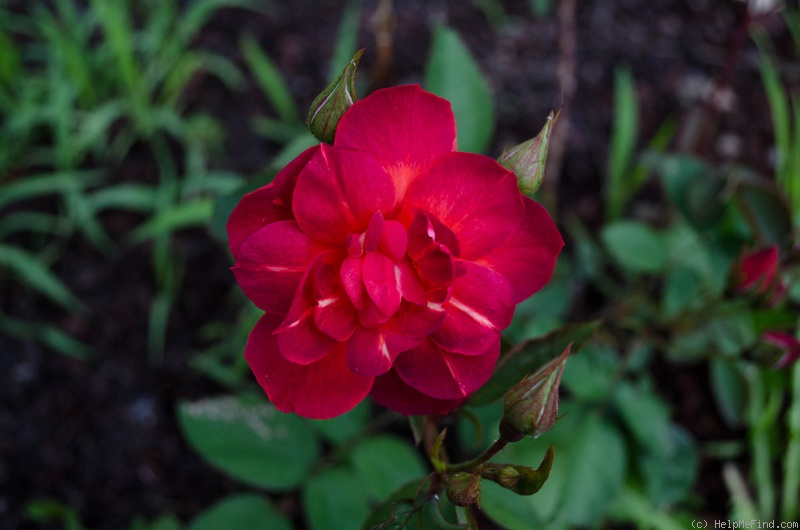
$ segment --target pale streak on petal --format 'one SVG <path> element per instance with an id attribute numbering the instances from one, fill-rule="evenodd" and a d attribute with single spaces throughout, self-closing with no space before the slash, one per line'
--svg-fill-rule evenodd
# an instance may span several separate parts
<path id="1" fill-rule="evenodd" d="M 485 327 L 492 329 L 496 329 L 494 325 L 484 316 L 477 312 L 473 309 L 461 303 L 457 300 L 455 298 L 451 298 L 449 302 L 451 304 L 458 309 L 465 313 L 471 318 L 477 322 Z"/>
<path id="2" fill-rule="evenodd" d="M 328 306 L 339 300 L 340 299 L 336 297 L 332 297 L 330 298 L 322 299 L 317 302 L 317 306 L 321 308 Z"/>

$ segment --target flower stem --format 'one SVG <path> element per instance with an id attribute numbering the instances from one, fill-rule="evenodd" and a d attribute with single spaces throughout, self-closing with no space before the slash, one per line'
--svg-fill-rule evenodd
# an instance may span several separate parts
<path id="1" fill-rule="evenodd" d="M 461 463 L 446 466 L 446 471 L 449 473 L 464 472 L 469 472 L 484 464 L 499 452 L 504 449 L 508 442 L 502 438 L 498 438 L 491 446 L 478 456 L 468 461 Z"/>

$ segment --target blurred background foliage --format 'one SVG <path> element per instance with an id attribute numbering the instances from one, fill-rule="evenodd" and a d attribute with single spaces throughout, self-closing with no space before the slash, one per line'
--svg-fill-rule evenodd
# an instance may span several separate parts
<path id="1" fill-rule="evenodd" d="M 411 496 L 430 468 L 406 420 L 367 402 L 334 421 L 312 421 L 275 412 L 251 378 L 241 351 L 259 313 L 232 282 L 223 226 L 243 192 L 268 183 L 278 169 L 315 141 L 301 121 L 309 104 L 360 47 L 366 48 L 356 87 L 362 96 L 382 86 L 413 81 L 453 102 L 460 149 L 494 155 L 537 134 L 551 107 L 563 107 L 554 133 L 546 181 L 536 197 L 552 211 L 568 243 L 549 286 L 519 307 L 505 338 L 522 353 L 469 401 L 458 418 L 447 418 L 449 453 L 467 459 L 492 442 L 501 414 L 498 401 L 510 372 L 526 373 L 576 339 L 563 379 L 562 419 L 544 436 L 508 447 L 501 460 L 537 466 L 550 442 L 557 448 L 551 478 L 535 497 L 516 497 L 489 483 L 483 489 L 481 528 L 687 528 L 692 519 L 795 520 L 800 516 L 800 364 L 775 365 L 800 353 L 800 344 L 776 348 L 762 338 L 769 332 L 797 338 L 800 276 L 800 10 L 794 5 L 731 1 L 611 2 L 473 0 L 461 3 L 364 1 L 278 3 L 249 0 L 68 0 L 6 1 L 0 4 L 0 350 L 2 361 L 0 517 L 6 527 L 173 529 L 247 528 L 366 529 L 390 517 L 393 500 Z M 751 252 L 775 247 L 774 280 L 765 269 L 754 288 L 742 288 L 742 263 Z M 443 500 L 438 514 L 457 526 L 463 515 Z"/>

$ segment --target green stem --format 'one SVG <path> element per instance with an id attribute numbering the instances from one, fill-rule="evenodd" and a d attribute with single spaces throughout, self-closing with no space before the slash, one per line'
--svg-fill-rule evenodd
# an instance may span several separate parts
<path id="1" fill-rule="evenodd" d="M 459 464 L 448 465 L 446 468 L 447 473 L 468 472 L 473 470 L 487 462 L 500 451 L 504 449 L 508 442 L 502 438 L 498 438 L 491 446 L 482 453 L 473 459 Z"/>
<path id="2" fill-rule="evenodd" d="M 771 519 L 775 503 L 775 493 L 772 478 L 770 451 L 767 429 L 765 429 L 764 415 L 766 411 L 764 379 L 761 370 L 755 367 L 751 367 L 748 374 L 750 396 L 749 413 L 752 453 L 753 478 L 756 485 L 758 510 L 760 518 Z"/>
<path id="3" fill-rule="evenodd" d="M 784 472 L 782 514 L 783 521 L 794 521 L 800 513 L 799 505 L 800 500 L 800 362 L 795 362 L 791 370 L 793 391 L 791 404 L 787 416 L 788 444 L 784 460 Z"/>

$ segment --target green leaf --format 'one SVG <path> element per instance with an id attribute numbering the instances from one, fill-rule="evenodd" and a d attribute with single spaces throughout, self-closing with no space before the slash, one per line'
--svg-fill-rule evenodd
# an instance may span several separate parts
<path id="1" fill-rule="evenodd" d="M 722 418 L 729 427 L 734 428 L 741 427 L 744 417 L 747 401 L 748 387 L 745 379 L 732 360 L 721 358 L 711 359 L 709 366 L 711 387 L 717 408 Z"/>
<path id="2" fill-rule="evenodd" d="M 656 506 L 666 506 L 674 504 L 681 500 L 690 490 L 696 478 L 698 467 L 698 456 L 694 442 L 688 432 L 676 425 L 671 425 L 668 431 L 668 439 L 669 443 L 661 447 L 649 447 L 641 454 L 639 463 L 645 482 L 645 489 L 650 500 Z"/>
<path id="3" fill-rule="evenodd" d="M 416 478 L 421 482 L 422 478 L 427 474 L 427 469 L 419 452 L 406 440 L 394 436 L 382 435 L 365 439 L 353 449 L 350 455 L 351 460 L 361 480 L 369 492 L 372 499 L 378 501 L 382 501 L 390 495 L 398 486 Z"/>
<path id="4" fill-rule="evenodd" d="M 281 513 L 264 498 L 256 494 L 241 494 L 228 497 L 220 501 L 193 519 L 189 525 L 187 530 L 216 530 L 224 528 L 255 530 L 292 530 L 292 525 L 286 516 Z"/>
<path id="5" fill-rule="evenodd" d="M 599 321 L 568 325 L 542 337 L 521 342 L 515 346 L 500 359 L 490 380 L 479 390 L 470 396 L 468 401 L 470 405 L 478 406 L 489 403 L 499 398 L 512 386 L 517 383 L 527 373 L 533 373 L 546 363 L 561 354 L 566 348 L 568 344 L 573 343 L 572 350 L 573 354 L 579 351 L 583 344 L 592 336 L 599 326 Z"/>
<path id="6" fill-rule="evenodd" d="M 592 524 L 603 516 L 622 487 L 626 471 L 626 447 L 623 437 L 613 426 L 597 416 L 590 418 L 581 430 L 572 434 L 575 438 L 575 443 L 567 458 L 571 458 L 568 477 L 565 483 L 563 502 L 560 508 L 566 516 L 567 521 L 576 526 L 584 526 Z"/>
<path id="7" fill-rule="evenodd" d="M 126 210 L 145 213 L 152 211 L 156 203 L 156 198 L 158 191 L 156 187 L 152 185 L 142 184 L 119 184 L 114 186 L 104 187 L 91 195 L 88 202 L 95 212 L 113 209 Z"/>
<path id="8" fill-rule="evenodd" d="M 26 286 L 37 291 L 41 294 L 69 311 L 83 311 L 83 305 L 57 276 L 51 272 L 50 268 L 40 261 L 38 257 L 24 250 L 8 245 L 0 245 L 0 270 L 5 269 L 9 271 Z"/>
<path id="9" fill-rule="evenodd" d="M 283 79 L 280 70 L 262 50 L 253 35 L 247 34 L 241 38 L 240 46 L 245 59 L 250 69 L 273 108 L 283 121 L 287 123 L 295 123 L 299 121 L 299 115 L 290 91 Z"/>
<path id="10" fill-rule="evenodd" d="M 348 0 L 343 11 L 342 18 L 339 28 L 338 35 L 330 65 L 328 79 L 332 81 L 337 78 L 339 74 L 356 51 L 359 25 L 361 17 L 363 0 Z"/>
<path id="11" fill-rule="evenodd" d="M 602 230 L 601 238 L 605 247 L 618 264 L 632 272 L 647 272 L 654 273 L 662 271 L 668 261 L 669 256 L 662 236 L 647 225 L 639 222 L 623 220 L 606 225 Z"/>
<path id="12" fill-rule="evenodd" d="M 180 425 L 188 441 L 208 462 L 228 474 L 248 484 L 278 491 L 290 490 L 302 483 L 318 456 L 320 449 L 318 442 L 306 422 L 297 416 L 280 413 L 271 405 L 260 399 L 228 397 L 206 399 L 191 403 L 181 402 L 177 411 Z"/>
<path id="13" fill-rule="evenodd" d="M 364 485 L 351 470 L 343 468 L 333 468 L 322 472 L 308 480 L 303 491 L 303 505 L 310 530 L 357 530 L 368 515 L 369 511 Z"/>
<path id="14" fill-rule="evenodd" d="M 421 509 L 415 506 L 413 501 L 409 499 L 400 499 L 392 503 L 389 513 L 386 518 L 370 518 L 367 525 L 361 528 L 366 529 L 368 528 L 372 530 L 423 530 L 425 526 Z"/>
<path id="15" fill-rule="evenodd" d="M 494 126 L 494 114 L 492 96 L 487 82 L 469 51 L 457 32 L 441 24 L 434 32 L 432 46 L 425 72 L 425 87 L 430 91 L 450 101 L 455 115 L 458 147 L 460 151 L 483 153 L 492 137 Z"/>
<path id="16" fill-rule="evenodd" d="M 162 235 L 169 234 L 177 230 L 207 223 L 211 218 L 213 212 L 214 202 L 209 198 L 199 198 L 192 201 L 175 205 L 157 214 L 131 232 L 130 237 L 131 242 L 138 243 Z"/>
<path id="17" fill-rule="evenodd" d="M 620 217 L 628 200 L 636 190 L 636 185 L 632 180 L 633 173 L 631 168 L 638 132 L 638 119 L 639 111 L 633 78 L 629 70 L 618 68 L 615 72 L 614 99 L 614 116 L 612 124 L 611 141 L 608 165 L 608 180 L 606 196 L 606 219 L 610 221 Z"/>
<path id="18" fill-rule="evenodd" d="M 619 369 L 619 359 L 616 352 L 606 346 L 593 344 L 588 346 L 578 355 L 572 355 L 569 361 L 566 365 L 562 380 L 564 387 L 577 399 L 593 402 L 606 402 L 612 393 L 615 375 Z"/>
<path id="19" fill-rule="evenodd" d="M 39 522 L 51 521 L 55 520 L 61 522 L 66 530 L 85 530 L 75 509 L 60 501 L 56 500 L 29 501 L 24 508 L 29 518 Z"/>
<path id="20" fill-rule="evenodd" d="M 613 400 L 615 407 L 627 427 L 641 447 L 648 448 L 653 451 L 666 452 L 671 443 L 669 411 L 663 399 L 652 391 L 624 380 L 616 385 Z"/>
<path id="21" fill-rule="evenodd" d="M 694 271 L 686 267 L 679 266 L 668 273 L 665 279 L 664 292 L 662 300 L 662 310 L 666 318 L 670 319 L 678 317 L 697 305 L 699 300 L 700 288 L 700 281 Z"/>
<path id="22" fill-rule="evenodd" d="M 365 400 L 353 409 L 346 413 L 334 418 L 325 420 L 316 420 L 312 421 L 312 425 L 319 431 L 321 435 L 329 441 L 335 444 L 341 444 L 359 435 L 365 427 L 370 416 L 370 402 Z"/>
<path id="23" fill-rule="evenodd" d="M 696 230 L 706 230 L 716 225 L 722 220 L 727 202 L 727 195 L 725 191 L 726 181 L 717 170 L 701 159 L 686 155 L 664 154 L 651 152 L 641 158 L 641 164 L 660 174 L 663 185 L 671 202 Z"/>
<path id="24" fill-rule="evenodd" d="M 772 186 L 748 179 L 736 188 L 736 196 L 747 220 L 753 224 L 752 228 L 755 234 L 765 245 L 776 244 L 783 246 L 791 242 L 792 232 L 792 220 L 791 213 L 784 197 Z"/>
<path id="25" fill-rule="evenodd" d="M 445 518 L 452 520 L 456 518 L 454 506 L 445 498 L 439 499 L 430 496 L 429 488 L 430 484 L 429 479 L 425 479 L 425 484 L 421 487 L 422 479 L 412 481 L 402 486 L 395 491 L 377 508 L 370 515 L 362 526 L 362 530 L 429 530 L 447 527 L 451 524 L 446 522 Z M 438 510 L 439 514 L 434 515 L 434 510 Z"/>

